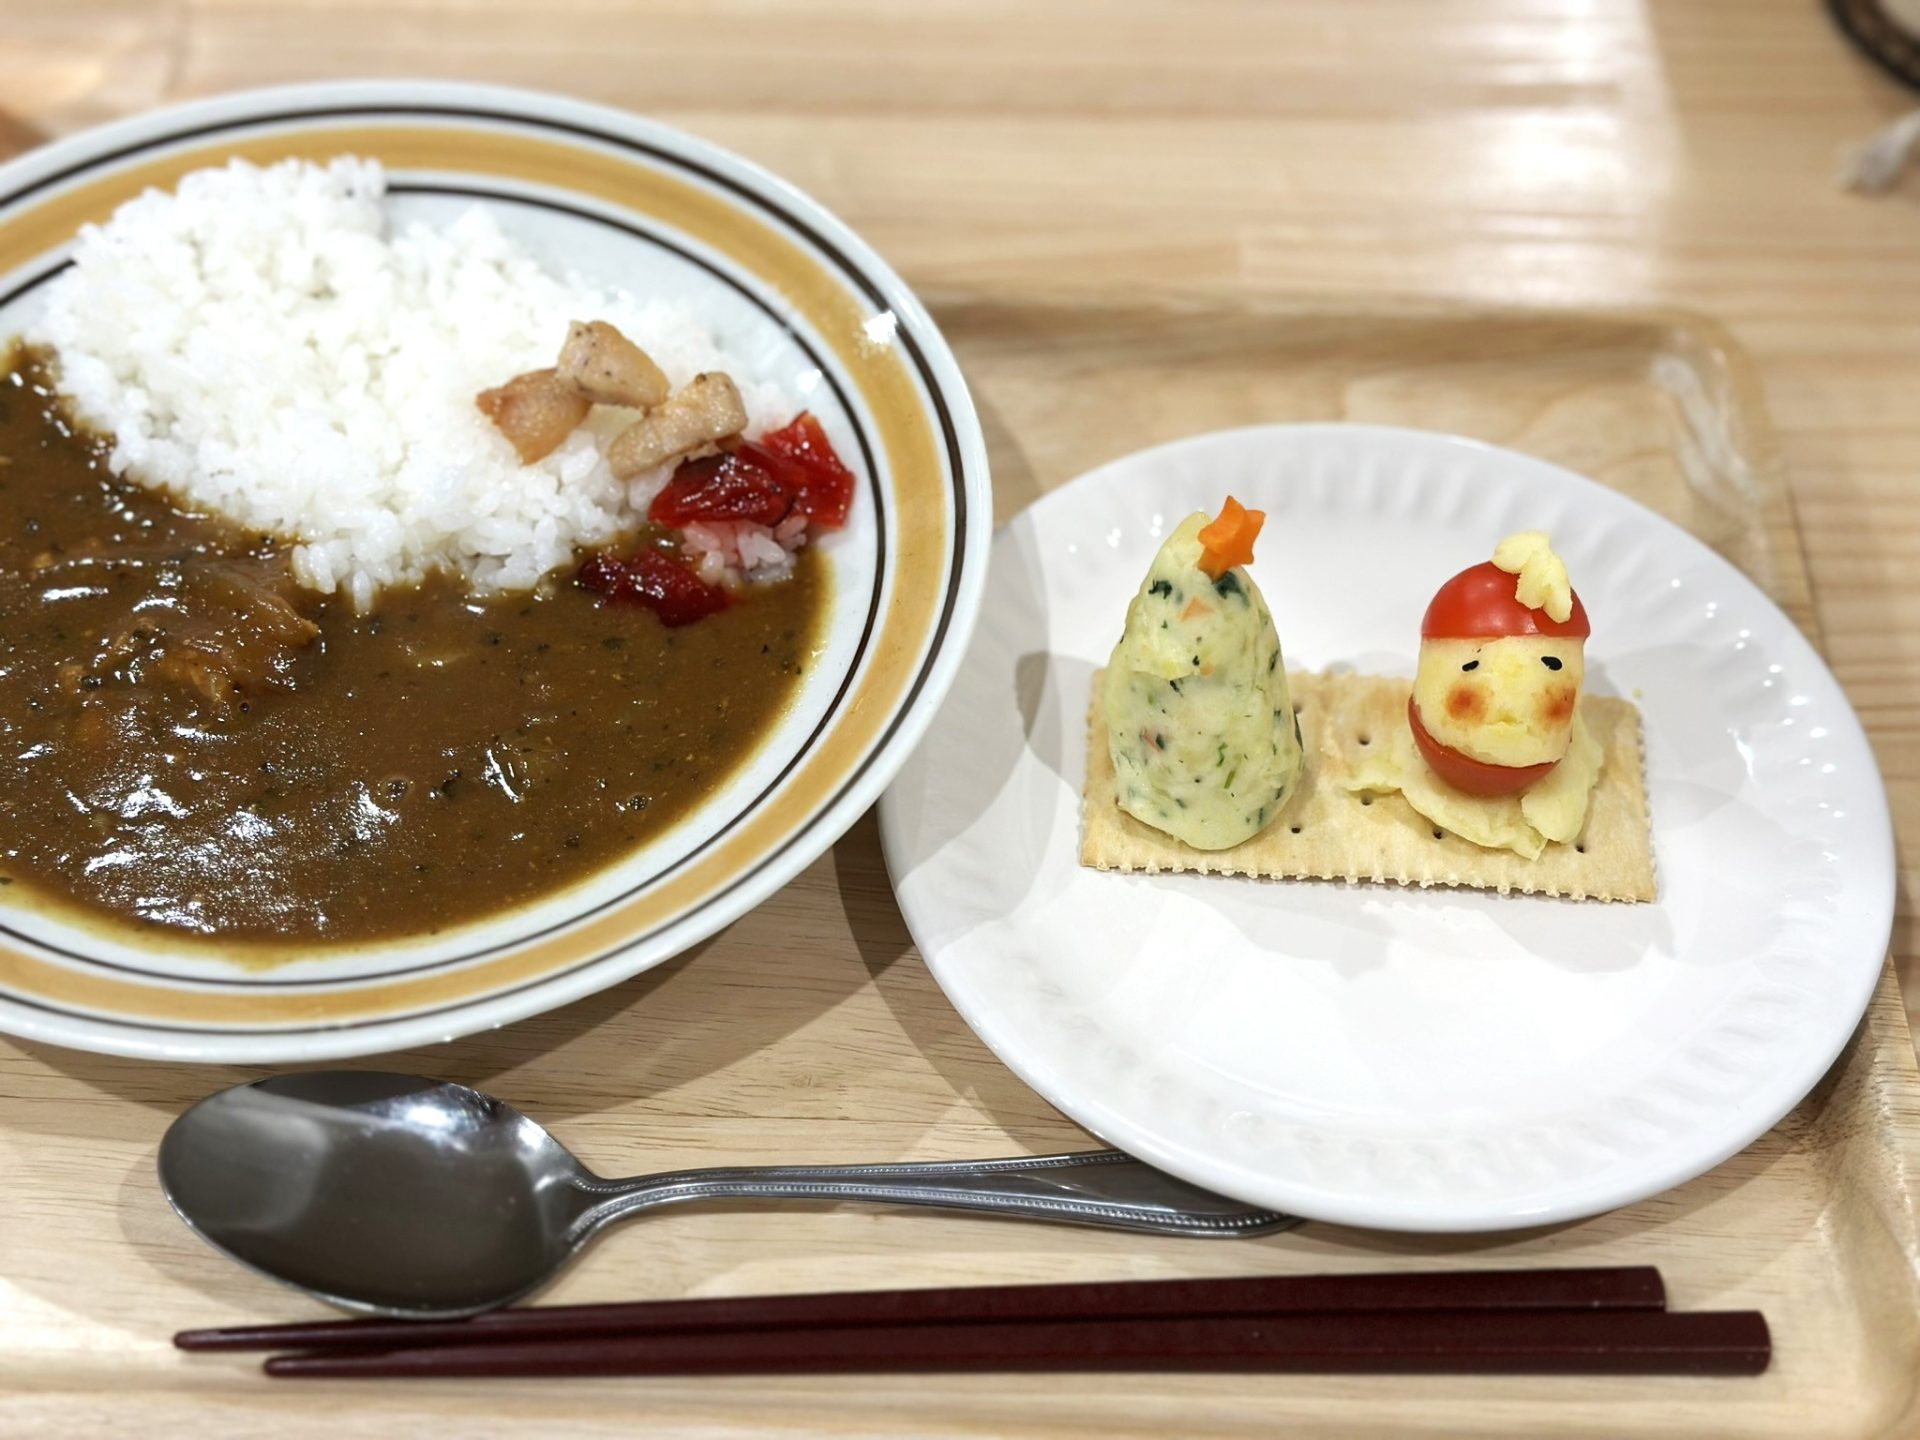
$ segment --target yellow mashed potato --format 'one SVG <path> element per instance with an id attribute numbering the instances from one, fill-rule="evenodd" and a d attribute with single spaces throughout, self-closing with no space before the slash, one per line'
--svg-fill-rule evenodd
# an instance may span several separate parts
<path id="1" fill-rule="evenodd" d="M 1516 597 L 1521 604 L 1544 612 L 1554 622 L 1565 623 L 1571 617 L 1573 594 L 1566 565 L 1551 548 L 1549 536 L 1540 530 L 1511 533 L 1498 543 L 1491 562 L 1499 568 L 1517 576 Z"/>
<path id="2" fill-rule="evenodd" d="M 1584 677 L 1584 643 L 1581 639 L 1522 636 L 1497 639 L 1428 639 L 1421 645 L 1413 699 L 1427 732 L 1439 743 L 1484 763 L 1516 767 L 1557 761 L 1567 754 L 1572 738 L 1574 713 Z"/>
<path id="3" fill-rule="evenodd" d="M 1419 754 L 1410 729 L 1399 728 L 1388 745 L 1374 748 L 1354 766 L 1345 784 L 1349 790 L 1374 793 L 1399 792 L 1413 809 L 1439 827 L 1487 848 L 1511 850 L 1530 860 L 1539 856 L 1549 842 L 1572 842 L 1585 823 L 1589 800 L 1603 767 L 1603 750 L 1578 712 L 1569 728 L 1570 746 L 1561 763 L 1521 794 L 1495 797 L 1468 796 L 1439 781 Z"/>

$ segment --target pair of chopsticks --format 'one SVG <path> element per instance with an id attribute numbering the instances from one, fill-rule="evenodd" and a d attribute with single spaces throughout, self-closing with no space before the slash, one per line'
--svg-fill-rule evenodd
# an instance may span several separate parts
<path id="1" fill-rule="evenodd" d="M 1052 1371 L 1190 1371 L 1296 1373 L 1624 1374 L 1752 1375 L 1765 1369 L 1771 1354 L 1767 1323 L 1758 1312 L 1669 1312 L 1660 1275 L 1651 1266 L 1145 1281 L 878 1291 L 509 1309 L 451 1322 L 363 1320 L 184 1331 L 174 1341 L 188 1351 L 294 1351 L 267 1359 L 265 1373 L 282 1378 L 501 1377 Z"/>

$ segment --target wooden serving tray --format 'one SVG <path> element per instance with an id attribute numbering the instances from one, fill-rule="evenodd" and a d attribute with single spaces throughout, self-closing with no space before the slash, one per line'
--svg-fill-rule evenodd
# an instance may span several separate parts
<path id="1" fill-rule="evenodd" d="M 1016 1376 L 316 1385 L 268 1384 L 244 1357 L 180 1357 L 167 1340 L 181 1326 L 310 1317 L 321 1309 L 222 1260 L 170 1215 L 152 1177 L 158 1138 L 184 1105 L 258 1070 L 146 1064 L 0 1040 L 0 1434 L 395 1435 L 521 1436 L 532 1426 L 588 1436 L 935 1436 L 1464 1435 L 1845 1437 L 1908 1434 L 1919 1424 L 1919 1079 L 1892 971 L 1833 1073 L 1773 1133 L 1705 1177 L 1640 1205 L 1580 1224 L 1489 1236 L 1405 1237 L 1316 1225 L 1262 1240 L 1202 1243 L 902 1212 L 737 1206 L 670 1212 L 617 1229 L 543 1298 L 567 1302 L 838 1288 L 1455 1266 L 1650 1263 L 1663 1269 L 1676 1308 L 1762 1308 L 1776 1335 L 1775 1366 L 1759 1380 L 1160 1376 Z M 1798 537 L 1750 366 L 1718 326 L 1681 313 L 1549 314 L 984 301 L 951 295 L 935 308 L 972 381 L 992 450 L 1001 518 L 1085 468 L 1144 445 L 1224 425 L 1344 417 L 1462 431 L 1552 459 L 1616 486 L 1693 529 L 1754 576 L 1806 630 L 1814 624 Z M 540 1117 L 607 1173 L 718 1163 L 916 1159 L 1054 1151 L 1091 1142 L 993 1059 L 948 1006 L 914 951 L 892 898 L 871 816 L 781 895 L 691 954 L 596 997 L 495 1033 L 362 1064 L 445 1076 L 488 1088 Z"/>

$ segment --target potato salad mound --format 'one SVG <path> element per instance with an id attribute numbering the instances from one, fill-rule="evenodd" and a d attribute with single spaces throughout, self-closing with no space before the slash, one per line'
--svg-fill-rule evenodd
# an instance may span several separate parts
<path id="1" fill-rule="evenodd" d="M 1197 849 L 1218 850 L 1237 845 L 1262 829 L 1286 801 L 1302 771 L 1302 752 L 1277 630 L 1265 601 L 1244 569 L 1264 516 L 1229 498 L 1216 521 L 1199 512 L 1186 518 L 1161 547 L 1129 608 L 1124 632 L 1109 661 L 1105 698 L 1109 744 L 1116 772 L 1118 803 L 1128 814 Z"/>

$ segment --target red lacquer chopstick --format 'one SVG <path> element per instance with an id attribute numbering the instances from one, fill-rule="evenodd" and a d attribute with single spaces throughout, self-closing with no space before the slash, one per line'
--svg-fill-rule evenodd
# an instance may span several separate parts
<path id="1" fill-rule="evenodd" d="M 1764 1318 L 1754 1312 L 1680 1313 L 1629 1311 L 1366 1311 L 1259 1318 L 992 1323 L 680 1333 L 463 1345 L 380 1352 L 336 1350 L 269 1358 L 264 1370 L 277 1378 L 461 1378 L 862 1373 L 1090 1371 L 1429 1374 L 1631 1374 L 1752 1375 L 1767 1368 L 1771 1343 Z"/>
<path id="2" fill-rule="evenodd" d="M 452 1322 L 361 1320 L 190 1330 L 174 1336 L 179 1348 L 198 1351 L 277 1350 L 347 1347 L 391 1349 L 454 1344 L 756 1329 L 1245 1316 L 1369 1311 L 1498 1310 L 1661 1310 L 1666 1302 L 1661 1276 L 1652 1266 L 1252 1277 L 892 1290 L 507 1309 Z"/>

